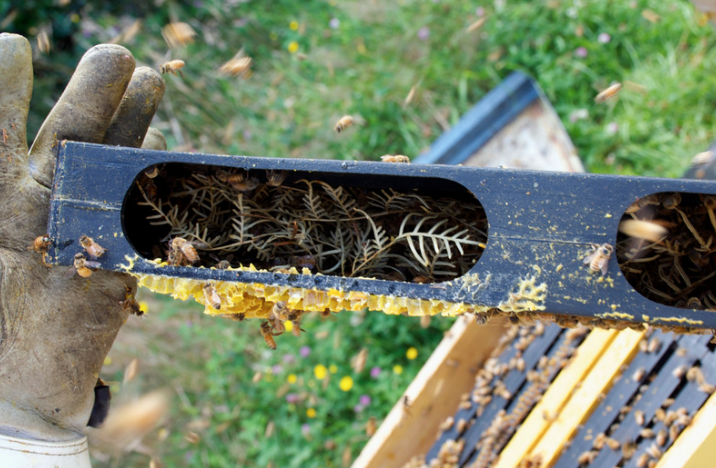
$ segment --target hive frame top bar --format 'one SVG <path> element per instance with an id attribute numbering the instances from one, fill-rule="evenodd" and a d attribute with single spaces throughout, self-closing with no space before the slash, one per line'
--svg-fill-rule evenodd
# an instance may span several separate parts
<path id="1" fill-rule="evenodd" d="M 77 239 L 83 235 L 90 236 L 108 250 L 98 261 L 103 269 L 151 275 L 189 278 L 204 281 L 229 281 L 322 290 L 336 289 L 342 291 L 469 304 L 482 308 L 495 307 L 518 313 L 525 310 L 700 328 L 716 328 L 716 312 L 669 307 L 646 299 L 627 282 L 613 257 L 606 276 L 595 274 L 582 263 L 592 244 L 615 244 L 619 221 L 627 207 L 639 198 L 658 192 L 682 192 L 716 194 L 716 183 L 704 181 L 468 167 L 457 166 L 231 156 L 157 151 L 68 142 L 60 144 L 51 202 L 48 233 L 53 242 L 47 257 L 48 264 L 71 265 L 75 254 L 82 250 Z M 122 205 L 137 176 L 150 166 L 167 163 L 183 163 L 257 170 L 303 171 L 307 178 L 332 178 L 350 185 L 384 184 L 389 179 L 403 187 L 430 184 L 440 188 L 440 180 L 449 180 L 463 186 L 473 194 L 484 207 L 489 225 L 487 246 L 478 262 L 467 274 L 447 282 L 424 284 L 324 275 L 285 274 L 262 271 L 243 271 L 161 266 L 139 256 L 127 240 L 123 230 Z"/>

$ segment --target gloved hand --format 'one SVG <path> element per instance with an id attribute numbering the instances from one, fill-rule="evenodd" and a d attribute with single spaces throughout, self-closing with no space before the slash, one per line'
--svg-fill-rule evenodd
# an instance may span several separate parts
<path id="1" fill-rule="evenodd" d="M 32 53 L 29 42 L 20 35 L 0 34 L 0 434 L 57 442 L 79 439 L 88 423 L 95 399 L 94 389 L 104 360 L 120 328 L 128 318 L 129 310 L 120 303 L 125 300 L 125 285 L 136 291 L 136 282 L 127 275 L 99 270 L 87 279 L 77 275 L 65 279 L 66 267 L 49 267 L 42 264 L 40 254 L 27 250 L 35 238 L 46 233 L 56 147 L 62 139 L 137 147 L 141 146 L 164 90 L 164 81 L 158 73 L 148 68 L 135 68 L 134 58 L 127 49 L 116 45 L 99 45 L 89 50 L 82 59 L 64 93 L 42 126 L 32 147 L 28 153 L 25 127 L 33 82 Z M 152 139 L 151 149 L 164 149 L 167 143 L 155 133 Z"/>

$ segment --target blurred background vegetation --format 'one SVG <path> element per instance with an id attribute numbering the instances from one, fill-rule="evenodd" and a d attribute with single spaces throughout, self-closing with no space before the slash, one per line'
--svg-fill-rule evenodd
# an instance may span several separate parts
<path id="1" fill-rule="evenodd" d="M 134 1 L 113 2 L 54 0 L 0 2 L 0 30 L 27 35 L 35 49 L 35 85 L 28 133 L 30 140 L 63 89 L 81 55 L 92 45 L 110 41 L 130 48 L 139 64 L 157 68 L 168 59 L 184 59 L 183 77 L 166 75 L 167 91 L 154 123 L 169 139 L 170 149 L 277 157 L 377 160 L 383 154 L 417 155 L 510 72 L 518 69 L 535 77 L 560 116 L 589 171 L 674 177 L 683 172 L 692 156 L 706 148 L 714 138 L 713 121 L 716 102 L 714 32 L 704 16 L 685 1 L 664 2 L 640 0 L 601 1 L 569 0 L 472 2 L 459 0 L 318 0 L 261 2 L 256 0 Z M 383 418 L 421 367 L 452 321 L 438 318 L 425 330 L 416 320 L 370 312 L 309 318 L 300 337 L 281 336 L 275 353 L 265 348 L 255 323 L 234 323 L 203 316 L 199 306 L 144 294 L 149 311 L 145 319 L 130 318 L 105 364 L 104 376 L 110 379 L 117 404 L 157 388 L 169 388 L 173 395 L 171 417 L 124 453 L 99 445 L 93 452 L 97 466 L 147 466 L 152 455 L 168 466 L 339 467 L 354 459 L 367 440 L 365 425 L 370 417 Z M 160 31 L 168 22 L 187 22 L 197 34 L 192 43 L 170 50 Z M 251 74 L 244 77 L 222 77 L 216 70 L 240 50 L 254 59 Z M 615 80 L 625 84 L 618 97 L 597 106 L 593 97 Z M 361 123 L 338 135 L 332 127 L 342 114 L 358 116 Z M 140 377 L 125 385 L 120 384 L 126 364 L 139 357 Z M 355 373 L 350 361 L 364 346 L 369 349 L 366 369 Z M 40 54 L 36 37 L 45 30 L 53 49 Z M 482 18 L 485 24 L 469 32 L 468 27 Z M 413 87 L 416 91 L 410 104 L 404 102 Z"/>

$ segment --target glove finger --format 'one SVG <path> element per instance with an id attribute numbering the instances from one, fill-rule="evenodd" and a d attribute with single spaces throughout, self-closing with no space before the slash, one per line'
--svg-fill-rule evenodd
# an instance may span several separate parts
<path id="1" fill-rule="evenodd" d="M 162 133 L 157 129 L 153 127 L 149 127 L 142 145 L 142 149 L 156 150 L 165 151 L 167 148 L 167 143 L 166 139 Z"/>
<path id="2" fill-rule="evenodd" d="M 0 146 L 4 157 L 0 158 L 0 172 L 5 176 L 12 172 L 8 169 L 12 166 L 26 170 L 27 154 L 26 124 L 33 83 L 32 51 L 29 42 L 20 35 L 2 33 L 0 37 Z"/>
<path id="3" fill-rule="evenodd" d="M 141 147 L 149 126 L 165 90 L 165 83 L 157 71 L 147 67 L 140 67 L 135 70 L 121 103 L 116 111 L 103 140 L 103 144 L 131 147 Z"/>
<path id="4" fill-rule="evenodd" d="M 100 143 L 104 138 L 107 129 L 122 99 L 135 67 L 135 62 L 132 55 L 125 47 L 104 44 L 93 47 L 84 55 L 64 92 L 41 127 L 30 151 L 30 171 L 36 180 L 47 187 L 51 186 L 55 162 L 55 152 L 53 148 L 63 139 L 93 143 Z"/>

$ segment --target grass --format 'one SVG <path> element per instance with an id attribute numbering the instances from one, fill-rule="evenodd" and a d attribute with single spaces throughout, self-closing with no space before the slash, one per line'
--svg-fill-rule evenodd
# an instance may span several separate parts
<path id="1" fill-rule="evenodd" d="M 166 134 L 173 149 L 278 157 L 376 160 L 383 154 L 417 155 L 510 72 L 518 69 L 535 77 L 560 116 L 589 172 L 675 177 L 683 172 L 692 156 L 714 141 L 716 34 L 689 2 L 548 0 L 544 2 L 498 0 L 482 5 L 454 0 L 416 1 L 304 1 L 298 9 L 294 1 L 250 2 L 209 0 L 188 4 L 170 1 L 145 13 L 139 34 L 124 42 L 140 63 L 157 68 L 169 58 L 185 60 L 184 78 L 167 76 L 167 93 L 154 124 Z M 167 466 L 340 467 L 346 447 L 354 459 L 365 442 L 364 424 L 371 415 L 381 420 L 415 375 L 450 323 L 447 319 L 437 319 L 427 331 L 420 328 L 416 320 L 371 312 L 362 317 L 346 313 L 308 320 L 302 337 L 281 336 L 274 354 L 265 347 L 254 323 L 235 324 L 203 316 L 199 307 L 145 295 L 151 311 L 145 320 L 131 319 L 120 335 L 103 374 L 120 382 L 124 366 L 135 356 L 142 360 L 141 378 L 125 387 L 114 385 L 118 403 L 157 387 L 169 387 L 174 394 L 172 417 L 145 439 L 140 451 L 156 453 Z M 78 9 L 73 50 L 38 57 L 35 65 L 39 75 L 30 123 L 31 136 L 57 95 L 57 90 L 83 49 L 119 36 L 137 17 L 87 8 Z M 195 43 L 169 53 L 159 30 L 170 20 L 187 21 L 199 33 Z M 220 77 L 215 70 L 241 48 L 254 59 L 253 75 L 245 80 Z M 147 466 L 147 455 L 134 452 L 121 457 L 105 457 L 97 450 L 97 466 Z M 598 106 L 593 97 L 615 80 L 625 84 L 618 97 Z M 360 117 L 362 122 L 337 135 L 333 123 L 345 113 Z M 370 349 L 366 370 L 352 372 L 349 361 L 365 345 Z M 317 365 L 337 367 L 322 380 L 314 374 Z M 468 33 L 466 28 L 481 17 L 487 18 L 480 30 Z M 354 381 L 350 391 L 340 390 L 340 380 L 348 375 Z M 355 412 L 361 395 L 370 396 L 370 404 Z M 409 106 L 403 102 L 414 85 L 417 93 Z M 408 360 L 405 353 L 415 346 L 418 359 Z M 383 369 L 378 379 L 369 376 L 373 366 Z M 184 437 L 190 431 L 200 436 L 193 444 Z M 310 355 L 301 358 L 301 347 L 310 347 Z"/>

